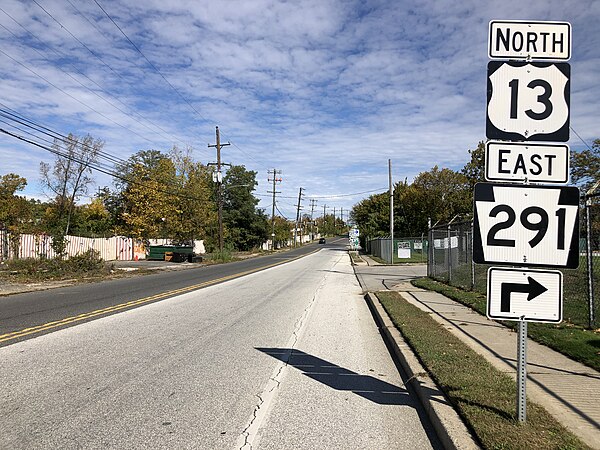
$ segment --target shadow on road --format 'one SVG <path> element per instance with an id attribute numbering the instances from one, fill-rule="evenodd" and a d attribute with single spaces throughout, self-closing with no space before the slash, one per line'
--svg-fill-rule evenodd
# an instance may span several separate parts
<path id="1" fill-rule="evenodd" d="M 381 380 L 372 376 L 362 375 L 339 366 L 327 361 L 295 349 L 277 348 L 255 348 L 258 350 L 294 367 L 310 378 L 339 391 L 349 391 L 378 404 L 387 405 L 403 405 L 414 406 L 407 391 L 394 385 Z"/>

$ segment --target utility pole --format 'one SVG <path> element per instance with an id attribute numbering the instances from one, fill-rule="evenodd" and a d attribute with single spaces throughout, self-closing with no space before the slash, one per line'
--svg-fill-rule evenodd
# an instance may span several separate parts
<path id="1" fill-rule="evenodd" d="M 327 205 L 323 205 L 323 224 L 322 226 L 323 230 L 323 234 L 325 233 L 326 227 L 326 211 Z"/>
<path id="2" fill-rule="evenodd" d="M 310 200 L 311 204 L 311 212 L 310 216 L 311 226 L 311 241 L 314 240 L 314 225 L 313 216 L 315 205 L 317 202 L 317 200 L 313 199 Z"/>
<path id="3" fill-rule="evenodd" d="M 281 170 L 274 169 L 268 172 L 270 176 L 272 173 L 272 179 L 268 177 L 268 181 L 273 183 L 273 190 L 267 192 L 273 194 L 272 199 L 272 221 L 271 219 L 272 224 L 271 243 L 271 250 L 274 250 L 275 236 L 275 213 L 276 203 L 275 201 L 276 193 L 281 193 L 278 191 L 276 191 L 276 182 L 282 182 L 282 178 L 277 178 L 277 175 L 281 175 Z"/>
<path id="4" fill-rule="evenodd" d="M 231 145 L 229 142 L 225 144 L 221 144 L 220 139 L 219 127 L 216 126 L 216 145 L 207 144 L 209 148 L 216 148 L 217 154 L 217 163 L 210 163 L 207 165 L 216 165 L 216 173 L 213 173 L 213 181 L 217 183 L 217 196 L 218 214 L 219 236 L 219 251 L 223 252 L 223 218 L 222 183 L 222 177 L 221 166 L 226 165 L 230 166 L 230 164 L 221 163 L 221 156 L 220 152 L 222 147 L 225 146 Z"/>
<path id="5" fill-rule="evenodd" d="M 388 160 L 389 170 L 389 184 L 390 206 L 390 236 L 391 240 L 390 249 L 391 250 L 390 255 L 390 263 L 393 264 L 394 254 L 394 216 L 393 205 L 394 207 L 393 194 L 392 171 L 391 159 Z"/>
<path id="6" fill-rule="evenodd" d="M 334 207 L 333 212 L 333 224 L 334 236 L 337 235 L 336 218 L 336 207 Z"/>
<path id="7" fill-rule="evenodd" d="M 297 214 L 294 232 L 294 247 L 296 247 L 297 234 L 297 230 L 299 225 L 300 215 L 301 205 L 302 193 L 303 189 L 301 186 L 299 189 L 298 204 L 295 206 L 297 206 Z M 301 235 L 299 239 L 302 239 Z"/>
<path id="8" fill-rule="evenodd" d="M 344 226 L 343 213 L 343 207 L 341 207 L 341 211 L 340 216 L 341 224 L 342 228 Z"/>

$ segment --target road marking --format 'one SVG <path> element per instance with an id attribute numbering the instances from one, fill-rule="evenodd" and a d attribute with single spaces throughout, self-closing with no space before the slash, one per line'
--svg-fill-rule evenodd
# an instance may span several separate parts
<path id="1" fill-rule="evenodd" d="M 0 343 L 16 339 L 33 334 L 57 328 L 92 318 L 120 311 L 147 303 L 178 295 L 189 292 L 244 276 L 287 263 L 318 252 L 321 249 L 317 249 L 309 253 L 257 268 L 207 281 L 197 284 L 165 292 L 100 309 L 55 321 L 0 335 Z"/>

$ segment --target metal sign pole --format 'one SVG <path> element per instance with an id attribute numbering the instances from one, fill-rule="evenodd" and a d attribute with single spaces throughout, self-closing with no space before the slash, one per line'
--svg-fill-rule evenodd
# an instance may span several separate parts
<path id="1" fill-rule="evenodd" d="M 518 326 L 517 355 L 517 413 L 519 422 L 526 422 L 526 393 L 527 363 L 527 322 L 523 320 L 520 320 Z"/>

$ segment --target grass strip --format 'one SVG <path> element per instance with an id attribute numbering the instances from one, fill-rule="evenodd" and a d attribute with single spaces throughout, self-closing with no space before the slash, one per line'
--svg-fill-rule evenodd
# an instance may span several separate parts
<path id="1" fill-rule="evenodd" d="M 600 333 L 596 330 L 588 330 L 564 320 L 561 324 L 548 324 L 532 322 L 528 324 L 528 337 L 557 351 L 574 360 L 600 371 Z M 477 292 L 463 290 L 428 278 L 412 279 L 412 284 L 417 287 L 437 292 L 460 303 L 470 307 L 482 315 L 486 315 L 486 296 Z M 503 325 L 515 329 L 517 328 L 517 322 L 511 321 L 500 321 Z"/>
<path id="2" fill-rule="evenodd" d="M 510 376 L 497 370 L 483 357 L 470 348 L 433 319 L 427 313 L 412 305 L 401 297 L 398 292 L 377 292 L 379 299 L 392 321 L 415 352 L 431 376 L 479 440 L 484 449 L 588 449 L 588 447 L 560 424 L 545 410 L 532 402 L 528 402 L 527 421 L 523 423 L 518 422 L 516 411 L 516 383 Z"/>

